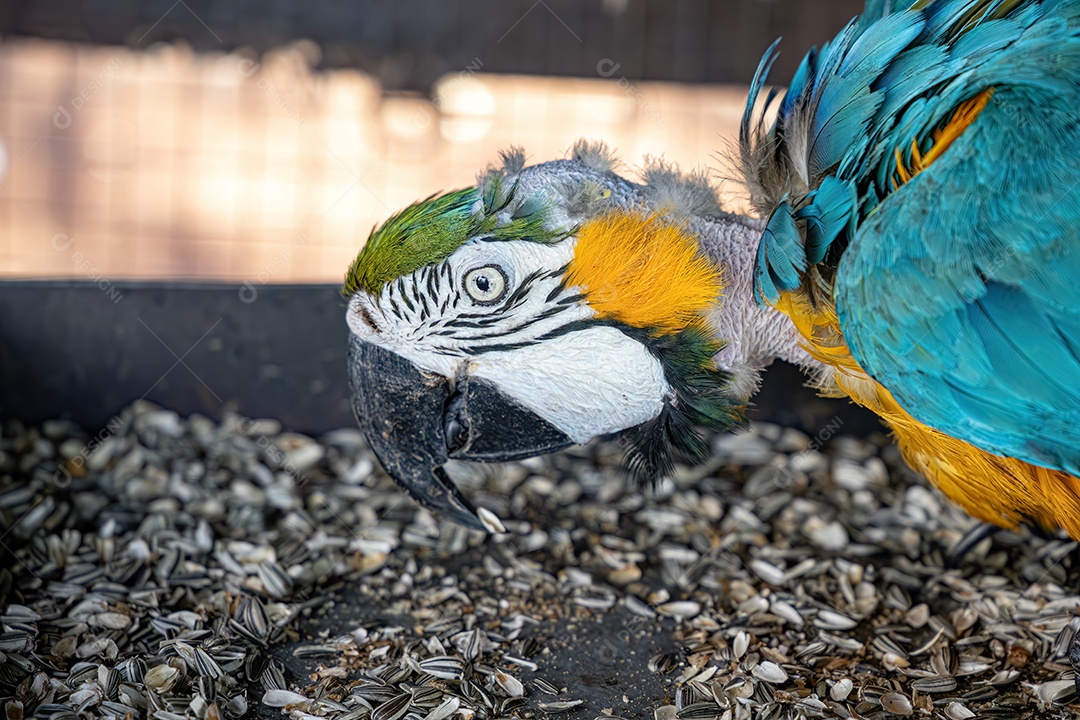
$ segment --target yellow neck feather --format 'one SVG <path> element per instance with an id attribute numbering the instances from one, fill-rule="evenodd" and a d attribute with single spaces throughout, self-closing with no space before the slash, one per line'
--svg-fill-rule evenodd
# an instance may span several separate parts
<path id="1" fill-rule="evenodd" d="M 675 333 L 704 323 L 704 312 L 717 303 L 722 290 L 721 269 L 702 253 L 695 235 L 686 227 L 658 214 L 643 214 L 633 211 L 616 211 L 590 221 L 581 228 L 568 271 L 568 284 L 580 287 L 590 306 L 599 317 L 650 330 L 659 335 Z"/>

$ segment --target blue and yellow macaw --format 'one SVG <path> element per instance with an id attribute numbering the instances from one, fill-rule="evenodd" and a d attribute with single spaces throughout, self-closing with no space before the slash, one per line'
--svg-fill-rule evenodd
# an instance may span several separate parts
<path id="1" fill-rule="evenodd" d="M 428 198 L 394 215 L 372 234 L 347 273 L 350 379 L 356 416 L 387 471 L 418 500 L 450 520 L 481 529 L 494 527 L 456 488 L 443 468 L 449 459 L 491 461 L 521 458 L 620 433 L 630 470 L 646 481 L 666 474 L 675 460 L 701 460 L 711 449 L 695 428 L 736 428 L 767 364 L 778 357 L 803 366 L 820 387 L 877 411 L 893 429 L 909 462 L 974 516 L 1010 529 L 1026 521 L 1080 538 L 1080 297 L 1080 165 L 1080 0 L 925 0 L 894 7 L 876 0 L 829 44 L 806 57 L 779 103 L 757 103 L 776 49 L 769 50 L 754 80 L 741 132 L 739 162 L 759 218 L 726 213 L 705 176 L 653 162 L 635 182 L 616 175 L 616 158 L 599 143 L 579 142 L 569 158 L 526 167 L 523 151 L 511 150 L 470 188 Z"/>
<path id="2" fill-rule="evenodd" d="M 828 385 L 879 414 L 894 430 L 906 460 L 973 516 L 1010 529 L 1024 522 L 1064 530 L 1080 540 L 1080 129 L 1080 0 L 922 0 L 903 4 L 874 2 L 830 43 L 805 57 L 779 103 L 756 104 L 777 51 L 770 47 L 753 82 L 740 133 L 739 162 L 756 211 L 769 219 L 758 248 L 754 279 L 758 299 L 792 318 L 810 354 L 833 370 Z M 776 107 L 775 119 L 765 120 L 768 106 Z"/>

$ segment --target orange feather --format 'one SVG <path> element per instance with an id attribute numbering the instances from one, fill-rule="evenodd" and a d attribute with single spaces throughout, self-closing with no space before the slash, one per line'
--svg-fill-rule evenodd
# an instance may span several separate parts
<path id="1" fill-rule="evenodd" d="M 579 287 L 597 316 L 651 331 L 658 335 L 675 333 L 704 322 L 703 313 L 718 302 L 722 290 L 721 269 L 702 253 L 694 234 L 685 227 L 659 215 L 624 211 L 609 213 L 585 224 L 577 236 L 574 257 L 568 269 L 568 283 Z"/>
<path id="2" fill-rule="evenodd" d="M 904 163 L 901 151 L 898 147 L 894 153 L 897 166 L 897 176 L 892 182 L 894 190 L 910 180 L 928 167 L 942 155 L 951 145 L 976 119 L 989 102 L 993 94 L 992 87 L 961 103 L 945 125 L 932 133 L 932 145 L 925 155 L 920 150 L 918 141 L 913 140 L 911 147 L 911 164 L 908 168 Z"/>

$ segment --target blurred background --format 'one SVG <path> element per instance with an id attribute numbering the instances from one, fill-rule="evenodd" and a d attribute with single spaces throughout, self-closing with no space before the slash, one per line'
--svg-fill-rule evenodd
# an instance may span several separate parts
<path id="1" fill-rule="evenodd" d="M 354 424 L 346 384 L 343 303 L 337 291 L 345 270 L 375 225 L 406 204 L 436 192 L 467 186 L 505 147 L 522 145 L 531 163 L 563 157 L 577 138 L 604 140 L 617 149 L 630 176 L 649 154 L 721 174 L 757 62 L 775 37 L 785 37 L 774 78 L 788 78 L 807 49 L 828 39 L 861 9 L 861 0 L 367 0 L 313 2 L 304 0 L 1 0 L 0 5 L 0 418 L 33 423 L 64 416 L 88 428 L 105 427 L 128 403 L 145 398 L 181 413 L 221 417 L 224 410 L 277 418 L 296 430 L 314 433 Z M 760 416 L 815 430 L 837 407 L 802 390 L 800 372 L 779 367 L 756 400 Z M 722 184 L 723 200 L 733 211 L 743 207 L 739 187 Z"/>
<path id="2" fill-rule="evenodd" d="M 716 169 L 738 122 L 747 83 L 770 41 L 785 36 L 774 78 L 786 78 L 807 48 L 828 38 L 861 8 L 857 0 L 427 0 L 328 2 L 266 0 L 225 3 L 203 0 L 7 0 L 0 10 L 0 272 L 9 277 L 86 278 L 104 284 L 134 278 L 194 278 L 256 283 L 336 282 L 372 227 L 399 207 L 434 192 L 464 186 L 505 147 L 521 144 L 534 162 L 562 157 L 577 137 L 601 138 L 617 148 L 630 172 L 647 155 L 662 155 L 687 167 L 705 165 Z M 729 204 L 739 206 L 738 188 L 724 188 Z"/>

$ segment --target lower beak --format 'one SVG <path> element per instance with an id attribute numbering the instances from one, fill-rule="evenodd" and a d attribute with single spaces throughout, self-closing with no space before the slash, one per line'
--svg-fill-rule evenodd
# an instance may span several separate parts
<path id="1" fill-rule="evenodd" d="M 472 529 L 487 530 L 473 507 L 450 480 L 443 467 L 450 457 L 463 460 L 500 461 L 519 459 L 557 450 L 572 444 L 572 439 L 483 379 L 466 378 L 455 391 L 447 377 L 423 372 L 403 356 L 350 335 L 349 362 L 353 409 L 360 427 L 387 473 L 424 506 L 447 519 Z"/>

